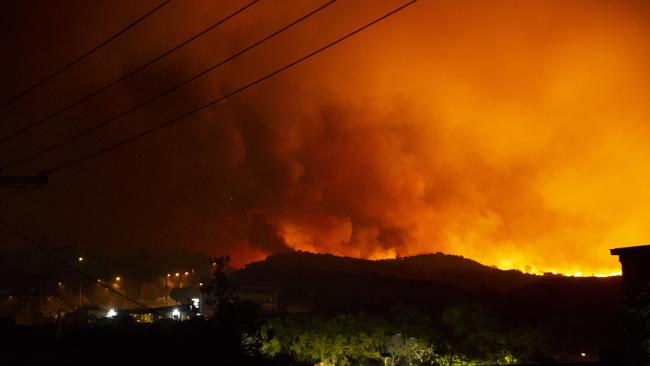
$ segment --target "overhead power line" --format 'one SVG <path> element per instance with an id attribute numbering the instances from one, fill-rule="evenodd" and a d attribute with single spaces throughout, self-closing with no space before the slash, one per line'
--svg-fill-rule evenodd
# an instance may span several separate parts
<path id="1" fill-rule="evenodd" d="M 166 0 L 148 12 L 105 40 L 68 63 L 53 73 L 5 101 L 0 104 L 0 109 L 4 108 L 20 98 L 34 90 L 78 63 L 101 48 L 120 36 L 169 3 L 172 0 Z"/>
<path id="2" fill-rule="evenodd" d="M 48 179 L 46 171 L 41 173 L 41 174 L 33 176 L 8 176 L 0 175 L 0 187 L 10 190 L 15 191 L 22 191 L 35 186 L 39 186 L 47 183 Z M 4 199 L 0 198 L 0 202 Z"/>
<path id="3" fill-rule="evenodd" d="M 29 191 L 35 190 L 39 188 L 45 184 L 37 184 L 35 185 L 26 185 L 18 189 L 10 189 L 10 192 L 1 197 L 0 198 L 0 203 L 2 203 L 17 194 Z M 3 187 L 6 188 L 8 187 Z"/>
<path id="4" fill-rule="evenodd" d="M 184 114 L 155 127 L 142 132 L 130 138 L 108 146 L 95 152 L 50 169 L 50 172 L 55 172 L 103 154 L 180 121 L 217 103 L 233 96 L 278 74 L 316 55 L 361 32 L 382 21 L 415 3 L 418 0 L 411 0 L 376 19 L 337 39 L 306 55 L 260 78 Z M 35 247 L 42 252 L 81 276 L 90 281 L 96 282 L 96 276 L 92 276 L 74 266 L 42 247 L 19 232 L 0 221 L 0 226 L 21 240 L 22 243 Z M 133 303 L 146 309 L 146 306 L 107 285 L 99 283 L 104 287 Z M 21 191 L 15 191 L 1 198 L 2 201 Z"/>
<path id="5" fill-rule="evenodd" d="M 145 309 L 149 309 L 147 306 L 132 298 L 120 292 L 100 281 L 98 281 L 98 276 L 93 276 L 73 265 L 38 244 L 21 233 L 1 221 L 0 222 L 0 227 L 1 227 L 12 234 L 19 239 L 21 243 L 28 245 L 35 248 L 78 275 L 87 280 L 93 283 L 96 283 L 130 302 L 139 306 Z"/>
<path id="6" fill-rule="evenodd" d="M 386 19 L 413 4 L 418 0 L 412 0 L 404 4 L 347 34 L 304 56 L 291 62 L 280 68 L 268 74 L 226 94 L 203 105 L 170 120 L 153 128 L 146 130 L 131 137 L 113 144 L 81 157 L 47 170 L 53 173 L 85 161 L 96 157 L 153 133 L 178 122 L 183 120 L 188 117 L 212 106 L 217 103 L 229 98 L 278 74 L 297 65 L 322 52 Z"/>
<path id="7" fill-rule="evenodd" d="M 114 122 L 115 121 L 147 105 L 205 75 L 227 63 L 239 57 L 253 49 L 277 36 L 321 11 L 338 0 L 331 0 L 297 19 L 289 24 L 261 39 L 232 55 L 218 62 L 198 73 L 174 85 L 154 96 L 100 123 L 79 132 L 57 143 L 51 145 L 39 151 L 0 167 L 0 171 L 15 167 L 76 140 Z"/>
<path id="8" fill-rule="evenodd" d="M 132 70 L 124 75 L 66 106 L 4 137 L 0 138 L 0 144 L 5 142 L 30 130 L 47 122 L 73 108 L 96 96 L 109 89 L 115 85 L 125 80 L 178 50 L 209 32 L 249 8 L 261 0 L 253 0 L 237 10 L 197 33 L 188 39 L 182 42 L 142 65 Z"/>

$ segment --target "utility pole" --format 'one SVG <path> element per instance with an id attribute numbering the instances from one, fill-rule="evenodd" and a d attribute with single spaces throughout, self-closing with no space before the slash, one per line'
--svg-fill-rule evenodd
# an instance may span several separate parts
<path id="1" fill-rule="evenodd" d="M 20 190 L 33 186 L 38 186 L 46 184 L 48 181 L 47 171 L 43 171 L 41 174 L 32 176 L 6 176 L 0 175 L 0 185 L 12 189 L 17 189 L 14 192 L 4 196 L 0 200 L 4 200 Z M 27 296 L 27 322 L 31 325 L 31 292 Z M 41 288 L 39 283 L 39 293 L 41 313 L 43 309 Z"/>
<path id="2" fill-rule="evenodd" d="M 168 299 L 169 291 L 168 280 L 170 276 L 170 274 L 167 274 L 166 278 L 165 276 L 165 307 L 169 306 L 168 305 Z"/>

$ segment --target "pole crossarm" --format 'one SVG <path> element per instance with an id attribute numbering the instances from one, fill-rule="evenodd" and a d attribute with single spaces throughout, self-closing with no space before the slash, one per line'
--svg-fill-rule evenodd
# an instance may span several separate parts
<path id="1" fill-rule="evenodd" d="M 48 183 L 48 176 L 47 172 L 42 172 L 41 174 L 29 176 L 6 176 L 0 175 L 0 185 L 42 185 Z"/>

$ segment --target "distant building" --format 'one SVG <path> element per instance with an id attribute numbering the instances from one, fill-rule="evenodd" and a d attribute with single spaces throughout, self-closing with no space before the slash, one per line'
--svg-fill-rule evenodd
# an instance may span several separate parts
<path id="1" fill-rule="evenodd" d="M 268 314 L 277 312 L 279 308 L 278 302 L 279 292 L 278 288 L 264 287 L 243 287 L 237 289 L 236 294 L 240 299 L 252 301 L 259 305 L 262 311 L 263 312 Z"/>
<path id="2" fill-rule="evenodd" d="M 623 365 L 650 365 L 650 245 L 639 246 L 611 249 L 611 254 L 618 256 L 622 266 L 622 284 L 624 311 L 623 318 L 625 337 L 624 361 Z"/>
<path id="3" fill-rule="evenodd" d="M 137 308 L 117 310 L 113 309 L 107 311 L 105 317 L 109 317 L 121 315 L 125 315 L 130 317 L 139 323 L 151 323 L 166 319 L 170 319 L 180 321 L 191 319 L 192 317 L 202 315 L 199 311 L 201 307 L 199 299 L 194 299 L 191 303 L 173 306 L 146 308 Z"/>
<path id="4" fill-rule="evenodd" d="M 129 316 L 139 323 L 152 323 L 164 319 L 170 319 L 179 321 L 183 321 L 188 319 L 192 316 L 192 312 L 189 306 L 185 305 L 186 306 L 173 306 L 144 309 L 139 308 L 122 310 L 121 313 Z"/>

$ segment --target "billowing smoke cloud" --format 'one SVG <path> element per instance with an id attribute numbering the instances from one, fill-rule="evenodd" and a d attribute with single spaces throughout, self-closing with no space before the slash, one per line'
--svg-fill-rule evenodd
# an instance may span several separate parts
<path id="1" fill-rule="evenodd" d="M 130 229 L 132 236 L 170 246 L 172 242 L 213 253 L 229 253 L 245 262 L 273 252 L 297 249 L 373 258 L 441 251 L 459 254 L 505 268 L 531 268 L 564 272 L 609 273 L 619 268 L 607 249 L 618 245 L 642 243 L 650 238 L 646 217 L 650 199 L 646 185 L 650 110 L 649 39 L 649 8 L 644 2 L 572 1 L 523 3 L 519 1 L 482 2 L 468 1 L 440 2 L 422 1 L 409 10 L 339 46 L 194 118 L 189 124 L 172 128 L 143 145 L 158 154 L 140 153 L 140 163 L 132 161 L 134 148 L 120 157 L 125 164 L 106 172 L 132 171 L 136 181 L 150 188 L 134 201 L 146 207 L 127 215 L 121 225 L 131 226 L 136 215 L 148 216 Z M 343 1 L 310 22 L 148 110 L 147 116 L 167 117 L 256 78 L 380 14 L 400 2 Z M 263 3 L 170 63 L 129 84 L 129 99 L 136 99 L 170 80 L 181 79 L 221 56 L 227 55 L 316 5 L 316 1 L 280 8 Z M 185 10 L 181 29 L 198 29 L 211 15 L 198 7 Z M 137 125 L 155 124 L 156 118 L 140 115 L 105 135 L 107 140 Z M 136 41 L 125 50 L 125 66 L 137 45 Z M 158 226 L 166 222 L 155 236 L 140 233 Z M 154 204 L 161 194 L 169 197 L 164 205 Z"/>

